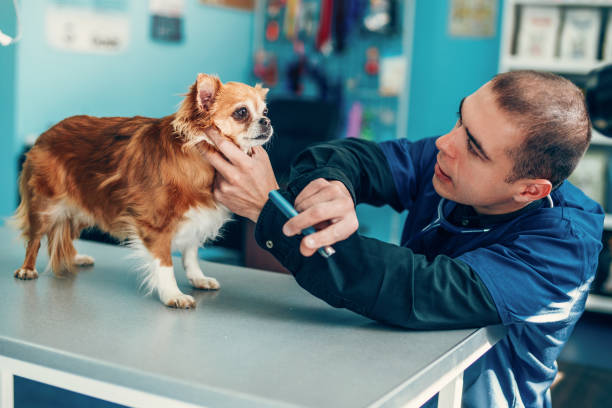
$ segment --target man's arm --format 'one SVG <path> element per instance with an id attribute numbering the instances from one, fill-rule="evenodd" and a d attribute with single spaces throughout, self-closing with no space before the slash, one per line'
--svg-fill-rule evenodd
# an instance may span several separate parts
<path id="1" fill-rule="evenodd" d="M 259 245 L 270 252 L 288 269 L 292 272 L 296 280 L 304 289 L 335 307 L 343 307 L 375 320 L 407 328 L 422 329 L 438 328 L 442 329 L 476 327 L 498 323 L 500 319 L 490 294 L 475 272 L 464 262 L 441 255 L 428 262 L 424 255 L 415 254 L 412 250 L 355 234 L 333 246 L 337 252 L 327 260 L 318 254 L 308 257 L 301 256 L 299 249 L 301 236 L 287 237 L 281 231 L 286 219 L 269 201 L 262 210 L 256 227 L 255 236 Z M 291 192 L 281 191 L 283 195 L 292 202 Z"/>
<path id="2" fill-rule="evenodd" d="M 353 234 L 335 245 L 336 254 L 327 260 L 317 255 L 305 257 L 300 253 L 300 236 L 288 237 L 281 232 L 286 219 L 270 201 L 266 201 L 268 192 L 278 187 L 267 156 L 261 147 L 255 148 L 251 158 L 227 141 L 218 140 L 217 146 L 226 158 L 213 151 L 205 155 L 218 172 L 215 183 L 214 194 L 216 199 L 238 214 L 257 221 L 256 238 L 259 245 L 273 253 L 294 275 L 299 284 L 316 296 L 337 307 L 344 307 L 371 318 L 395 325 L 414 328 L 436 328 L 475 327 L 498 322 L 499 318 L 487 289 L 466 263 L 441 256 L 429 262 L 424 256 L 414 254 L 411 250 Z M 352 201 L 347 190 L 332 189 L 336 197 L 344 195 L 343 202 Z M 282 192 L 290 202 L 294 202 L 295 196 L 286 191 Z M 371 186 L 371 191 L 376 191 L 376 186 Z"/>
<path id="3" fill-rule="evenodd" d="M 347 238 L 359 228 L 355 208 L 357 203 L 367 203 L 378 206 L 388 204 L 398 211 L 404 209 L 399 199 L 388 162 L 379 145 L 375 143 L 356 139 L 343 139 L 317 145 L 303 151 L 292 164 L 291 175 L 288 189 L 295 197 L 294 205 L 299 214 L 287 222 L 283 230 L 286 235 L 291 236 L 299 233 L 307 227 L 315 226 L 318 231 L 302 240 L 300 247 L 301 255 L 310 256 L 320 247 L 334 244 Z"/>
<path id="4" fill-rule="evenodd" d="M 343 139 L 316 145 L 307 149 L 298 155 L 292 165 L 288 190 L 296 196 L 312 181 L 318 178 L 329 180 L 337 180 L 343 183 L 351 194 L 354 204 L 366 203 L 377 206 L 388 204 L 398 211 L 404 210 L 400 202 L 389 166 L 381 148 L 376 143 L 358 139 Z"/>

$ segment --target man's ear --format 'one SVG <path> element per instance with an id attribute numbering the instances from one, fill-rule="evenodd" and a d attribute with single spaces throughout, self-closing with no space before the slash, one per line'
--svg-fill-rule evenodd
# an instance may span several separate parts
<path id="1" fill-rule="evenodd" d="M 519 182 L 520 184 L 520 188 L 518 192 L 514 197 L 517 202 L 529 203 L 540 199 L 545 197 L 549 195 L 552 190 L 552 184 L 549 180 L 545 179 L 527 179 Z"/>
<path id="2" fill-rule="evenodd" d="M 199 73 L 197 79 L 196 83 L 197 93 L 197 105 L 200 110 L 208 111 L 214 102 L 215 99 L 218 92 L 222 86 L 221 82 L 218 77 L 210 75 Z"/>

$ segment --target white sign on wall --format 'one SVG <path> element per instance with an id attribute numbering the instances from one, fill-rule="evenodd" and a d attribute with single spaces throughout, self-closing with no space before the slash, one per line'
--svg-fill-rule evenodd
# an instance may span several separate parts
<path id="1" fill-rule="evenodd" d="M 406 73 L 406 59 L 402 56 L 393 56 L 391 57 L 387 57 L 381 58 L 380 64 L 379 85 L 379 93 L 383 96 L 396 96 L 401 94 L 404 88 Z"/>
<path id="2" fill-rule="evenodd" d="M 129 43 L 130 31 L 130 25 L 128 15 L 123 12 L 115 10 L 101 10 L 89 7 L 82 7 L 49 5 L 46 10 L 45 23 L 45 30 L 47 42 L 52 46 L 62 50 L 85 53 L 117 53 L 123 51 Z"/>
<path id="3" fill-rule="evenodd" d="M 452 0 L 450 5 L 449 32 L 451 36 L 466 37 L 491 37 L 495 35 L 496 30 L 497 8 L 497 0 Z"/>
<path id="4" fill-rule="evenodd" d="M 149 7 L 151 14 L 161 15 L 169 17 L 182 17 L 184 12 L 185 4 L 184 0 L 149 0 Z"/>

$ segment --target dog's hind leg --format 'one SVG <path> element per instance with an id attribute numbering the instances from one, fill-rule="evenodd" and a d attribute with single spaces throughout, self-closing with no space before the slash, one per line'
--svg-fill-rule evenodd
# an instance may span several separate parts
<path id="1" fill-rule="evenodd" d="M 14 272 L 15 278 L 26 280 L 38 278 L 38 273 L 35 268 L 37 256 L 41 245 L 41 240 L 48 228 L 48 224 L 42 215 L 40 210 L 47 204 L 47 200 L 34 198 L 28 189 L 23 177 L 20 181 L 20 189 L 22 200 L 16 212 L 11 221 L 11 223 L 21 230 L 22 236 L 26 242 L 26 252 L 24 261 L 21 267 Z"/>
<path id="2" fill-rule="evenodd" d="M 74 257 L 73 261 L 73 265 L 79 267 L 91 266 L 94 265 L 94 258 L 88 255 L 82 254 L 77 253 Z M 87 223 L 80 223 L 76 220 L 72 225 L 72 240 L 77 239 L 80 235 L 81 231 L 86 227 L 91 225 Z"/>
<path id="3" fill-rule="evenodd" d="M 35 279 L 38 277 L 38 273 L 35 268 L 36 261 L 37 255 L 41 245 L 41 238 L 39 235 L 28 240 L 26 248 L 26 252 L 25 259 L 21 267 L 14 272 L 14 276 L 19 279 L 27 280 L 31 279 Z"/>
<path id="4" fill-rule="evenodd" d="M 74 272 L 74 260 L 77 254 L 72 242 L 73 237 L 71 223 L 69 219 L 57 219 L 52 225 L 47 235 L 48 239 L 48 249 L 50 264 L 53 271 L 56 276 L 60 276 L 64 272 Z"/>
<path id="5" fill-rule="evenodd" d="M 220 288 L 218 281 L 215 279 L 204 275 L 200 267 L 198 259 L 198 245 L 192 245 L 183 250 L 182 257 L 183 266 L 186 272 L 187 277 L 189 281 L 194 288 L 210 290 L 216 290 Z"/>

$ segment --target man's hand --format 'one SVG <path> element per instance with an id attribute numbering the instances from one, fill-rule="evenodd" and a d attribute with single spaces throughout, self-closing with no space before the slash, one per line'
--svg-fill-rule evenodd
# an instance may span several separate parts
<path id="1" fill-rule="evenodd" d="M 214 188 L 214 198 L 223 204 L 232 212 L 256 222 L 263 207 L 268 199 L 268 193 L 279 188 L 267 153 L 261 146 L 254 147 L 250 157 L 232 143 L 213 131 L 206 133 L 216 145 L 221 154 L 215 151 L 204 153 L 205 156 L 217 171 Z"/>
<path id="2" fill-rule="evenodd" d="M 288 221 L 283 227 L 283 232 L 288 236 L 296 235 L 309 226 L 313 226 L 318 230 L 315 234 L 308 235 L 301 240 L 300 251 L 304 256 L 311 256 L 318 248 L 338 242 L 347 238 L 357 230 L 359 225 L 352 196 L 343 183 L 336 181 L 330 181 L 320 178 L 309 183 L 296 198 L 295 207 L 299 214 Z"/>

